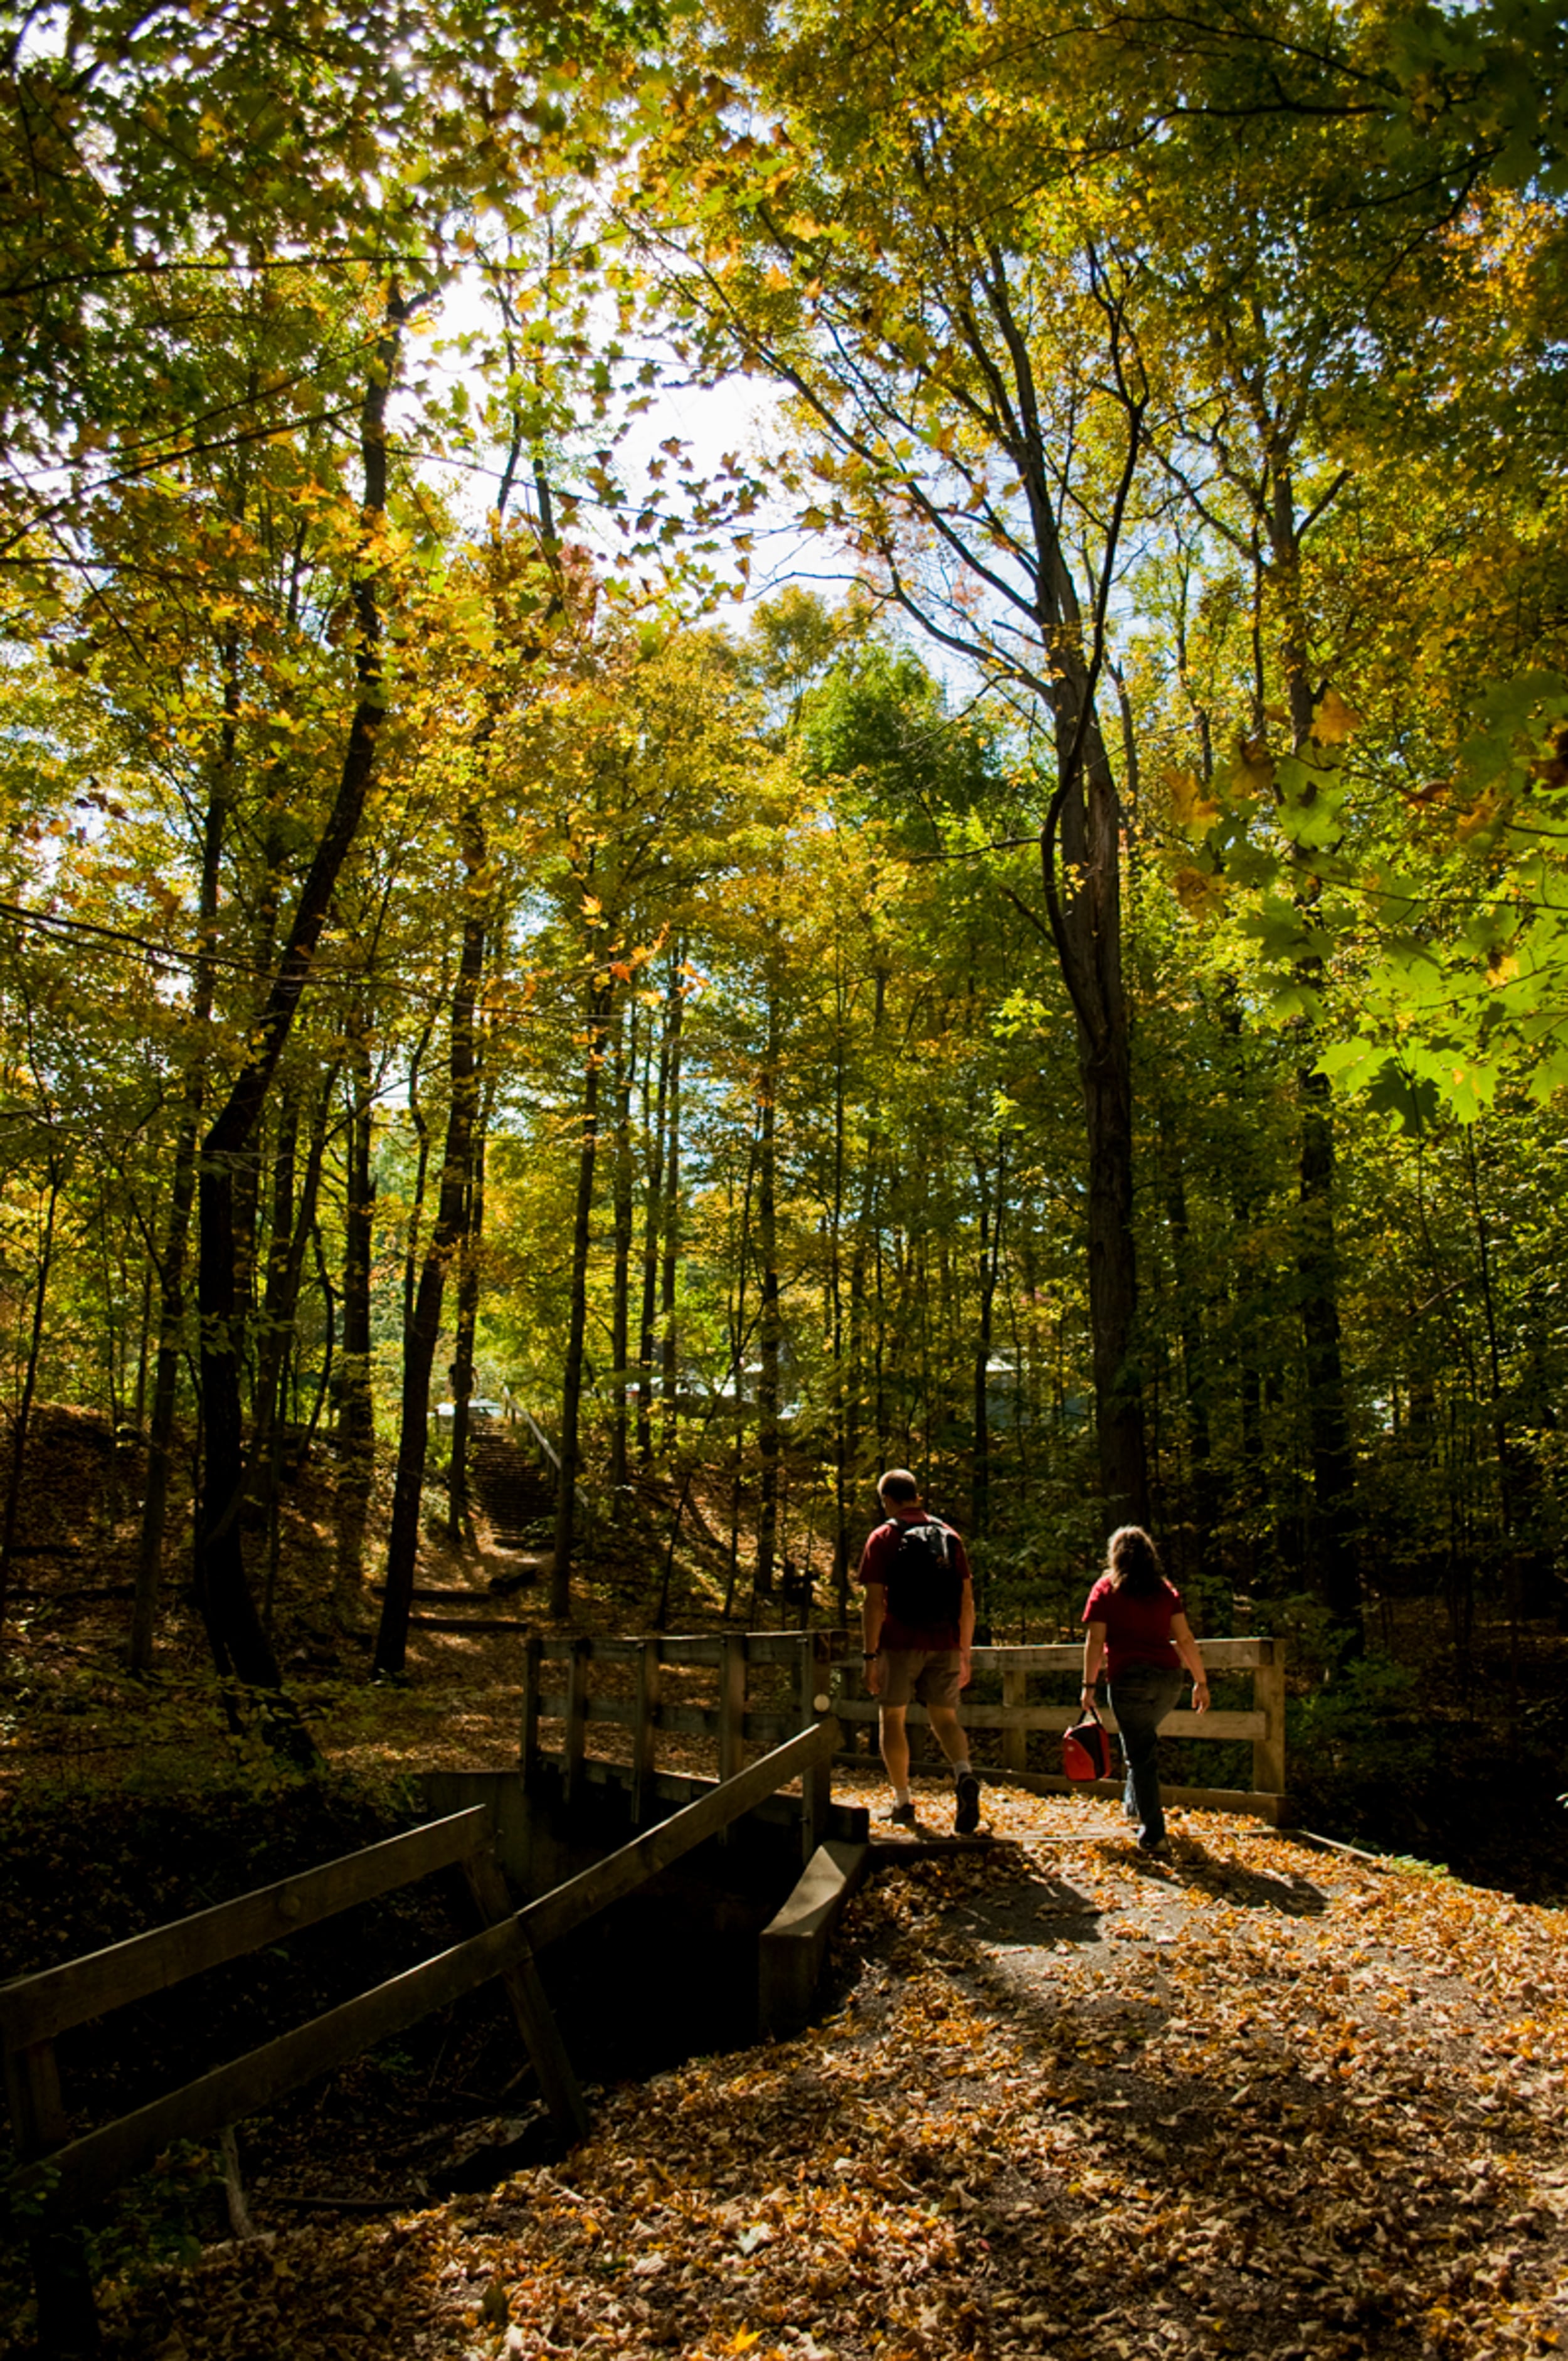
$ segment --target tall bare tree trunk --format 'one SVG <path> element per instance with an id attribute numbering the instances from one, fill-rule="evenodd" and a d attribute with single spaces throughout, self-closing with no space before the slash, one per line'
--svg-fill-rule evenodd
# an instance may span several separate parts
<path id="1" fill-rule="evenodd" d="M 652 1125 L 648 1122 L 646 1078 L 643 1092 L 643 1121 L 648 1141 L 648 1165 L 641 1276 L 637 1429 L 639 1458 L 645 1466 L 652 1458 L 652 1412 L 660 1245 L 663 1231 L 663 1200 L 666 1147 L 666 1110 L 669 1087 L 672 1035 L 680 988 L 678 972 L 673 973 L 666 995 L 660 1042 L 657 1084 Z"/>
<path id="2" fill-rule="evenodd" d="M 678 1339 L 676 1315 L 676 1281 L 681 1238 L 681 1197 L 680 1191 L 682 1078 L 685 950 L 678 945 L 674 955 L 674 994 L 670 1008 L 668 1136 L 664 1180 L 660 1305 L 663 1411 L 662 1444 L 666 1459 L 672 1459 L 675 1449 L 678 1411 Z"/>
<path id="3" fill-rule="evenodd" d="M 1299 1122 L 1299 1213 L 1296 1256 L 1304 1352 L 1310 1447 L 1313 1472 L 1315 1548 L 1319 1590 L 1348 1649 L 1357 1652 L 1364 1644 L 1363 1597 L 1358 1549 L 1354 1466 L 1346 1401 L 1339 1301 L 1339 1262 L 1336 1230 L 1334 1126 L 1329 1081 L 1316 1071 L 1318 1040 L 1309 1023 L 1303 1027 L 1297 1057 Z M 1310 748 L 1315 706 L 1301 586 L 1301 543 L 1290 466 L 1277 454 L 1271 469 L 1272 497 L 1266 514 L 1273 576 L 1282 611 L 1282 653 L 1294 751 L 1301 754 Z M 1308 959 L 1299 969 L 1310 988 L 1321 982 L 1321 963 Z M 1304 893 L 1310 902 L 1321 890 L 1314 882 Z"/>
<path id="4" fill-rule="evenodd" d="M 219 756 L 203 825 L 189 1049 L 176 1141 L 168 1221 L 159 1272 L 159 1340 L 153 1375 L 146 1477 L 128 1657 L 131 1671 L 143 1675 L 152 1667 L 183 1336 L 187 1261 L 197 1187 L 197 1154 L 204 1093 L 206 1037 L 211 1024 L 214 985 L 213 954 L 225 822 L 235 759 L 239 697 L 236 652 L 232 640 L 225 646 L 225 716 L 219 741 Z"/>
<path id="5" fill-rule="evenodd" d="M 759 1079 L 758 1249 L 761 1302 L 759 1338 L 758 1431 L 760 1486 L 755 1586 L 759 1598 L 773 1595 L 777 1554 L 780 1471 L 780 1359 L 781 1335 L 776 1205 L 776 1128 L 779 1031 L 776 989 L 770 983 L 764 1061 Z"/>
<path id="6" fill-rule="evenodd" d="M 470 1172 L 459 1251 L 459 1269 L 452 1382 L 454 1414 L 448 1480 L 448 1531 L 453 1541 L 459 1543 L 470 1535 L 471 1511 L 467 1467 L 472 1401 L 475 1388 L 477 1326 L 482 1283 L 487 1138 L 490 1093 L 485 1093 L 470 1146 Z"/>
<path id="7" fill-rule="evenodd" d="M 461 847 L 466 875 L 462 945 L 452 1000 L 449 1038 L 449 1104 L 435 1213 L 404 1339 L 399 1446 L 387 1554 L 385 1585 L 374 1660 L 376 1672 L 395 1677 L 404 1671 L 416 1567 L 428 1443 L 432 1374 L 440 1331 L 447 1271 L 460 1245 L 468 1194 L 472 1145 L 477 1113 L 479 1082 L 475 1014 L 483 974 L 486 943 L 486 830 L 472 808 L 460 820 Z"/>
<path id="8" fill-rule="evenodd" d="M 374 1119 L 370 1048 L 361 1011 L 347 1027 L 349 1104 L 346 1133 L 342 1286 L 342 1345 L 336 1378 L 336 1427 L 341 1466 L 340 1490 L 350 1510 L 349 1525 L 344 1532 L 340 1577 L 357 1573 L 373 1475 L 374 1411 L 371 1374 L 371 1278 L 376 1189 L 373 1167 Z"/>
<path id="9" fill-rule="evenodd" d="M 298 899 L 287 941 L 251 1035 L 249 1053 L 202 1148 L 198 1195 L 203 1456 L 196 1570 L 199 1599 L 218 1671 L 269 1696 L 267 1732 L 276 1745 L 304 1763 L 314 1764 L 317 1752 L 295 1709 L 285 1700 L 277 1660 L 261 1623 L 246 1572 L 239 1518 L 245 1481 L 236 1197 L 237 1177 L 252 1151 L 255 1130 L 295 1017 L 341 872 L 359 828 L 386 710 L 382 691 L 381 622 L 374 574 L 368 569 L 354 585 L 359 696 L 350 724 L 337 793 Z M 387 488 L 385 416 L 406 311 L 394 291 L 371 368 L 361 414 L 367 531 L 385 512 Z"/>
<path id="10" fill-rule="evenodd" d="M 629 1385 L 630 1268 L 633 1240 L 633 1185 L 630 1113 L 632 1082 L 638 1054 L 638 1001 L 632 995 L 622 1022 L 617 1026 L 614 1085 L 615 1127 L 611 1345 L 614 1400 L 609 1475 L 613 1517 L 621 1516 L 629 1476 Z"/>
<path id="11" fill-rule="evenodd" d="M 569 1617 L 571 1565 L 576 1535 L 576 1490 L 580 1466 L 580 1416 L 586 1347 L 588 1267 L 601 1076 L 605 1037 L 611 1008 L 613 986 L 608 983 L 592 986 L 587 1061 L 585 1078 L 572 1254 L 568 1343 L 563 1377 L 559 1477 L 550 1611 L 559 1620 Z"/>
<path id="12" fill-rule="evenodd" d="M 0 1511 L 0 1658 L 4 1653 L 4 1631 L 31 1414 L 43 1334 L 48 1290 L 54 1259 L 57 1208 L 63 1178 L 59 1156 L 51 1149 L 48 1163 L 48 1186 L 23 1383 L 13 1426 L 4 1504 Z"/>

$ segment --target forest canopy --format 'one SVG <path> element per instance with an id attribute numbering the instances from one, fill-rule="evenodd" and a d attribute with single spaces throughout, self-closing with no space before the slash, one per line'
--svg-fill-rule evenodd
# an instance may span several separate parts
<path id="1" fill-rule="evenodd" d="M 27 1520 L 27 1436 L 46 1402 L 93 1408 L 140 1456 L 115 1532 L 134 1578 L 124 1646 L 144 1674 L 192 1608 L 214 1665 L 307 1752 L 282 1692 L 280 1616 L 374 1629 L 375 1666 L 398 1676 L 430 1520 L 471 1534 L 470 1436 L 488 1423 L 543 1437 L 558 1463 L 549 1612 L 568 1619 L 607 1557 L 645 1569 L 640 1616 L 842 1613 L 877 1466 L 905 1461 L 970 1539 L 984 1620 L 1000 1638 L 1069 1623 L 1107 1526 L 1147 1519 L 1212 1631 L 1284 1618 L 1342 1673 L 1417 1628 L 1467 1668 L 1477 1626 L 1562 1619 L 1568 683 L 1564 20 L 1546 1 L 1126 10 L 1108 0 L 966 5 L 186 5 L 13 13 L 0 37 L 0 663 L 1 1301 L 10 1424 L 0 1551 L 0 1641 Z M 332 1467 L 339 1512 L 331 1563 L 290 1567 L 278 1504 L 311 1455 Z M 734 415 L 741 386 L 756 406 L 727 450 L 688 420 Z"/>

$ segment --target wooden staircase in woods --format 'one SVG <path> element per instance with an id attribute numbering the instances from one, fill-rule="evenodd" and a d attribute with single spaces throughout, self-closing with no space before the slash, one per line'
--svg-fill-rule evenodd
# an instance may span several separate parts
<path id="1" fill-rule="evenodd" d="M 473 1498 L 489 1523 L 495 1545 L 502 1550 L 525 1551 L 532 1545 L 526 1531 L 554 1513 L 554 1483 L 523 1445 L 507 1433 L 484 1431 L 471 1434 L 468 1448 L 468 1473 Z"/>

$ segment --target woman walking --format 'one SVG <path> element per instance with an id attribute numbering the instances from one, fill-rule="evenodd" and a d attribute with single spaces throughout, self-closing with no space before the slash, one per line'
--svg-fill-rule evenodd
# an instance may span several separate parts
<path id="1" fill-rule="evenodd" d="M 1153 1540 L 1141 1526 L 1123 1526 L 1111 1536 L 1105 1570 L 1090 1593 L 1083 1613 L 1086 1631 L 1081 1701 L 1091 1707 L 1102 1659 L 1126 1764 L 1125 1809 L 1137 1821 L 1139 1847 L 1153 1852 L 1164 1843 L 1165 1823 L 1157 1773 L 1157 1731 L 1179 1700 L 1184 1664 L 1192 1676 L 1194 1710 L 1207 1711 L 1210 1701 L 1206 1675 L 1177 1588 L 1166 1577 Z"/>

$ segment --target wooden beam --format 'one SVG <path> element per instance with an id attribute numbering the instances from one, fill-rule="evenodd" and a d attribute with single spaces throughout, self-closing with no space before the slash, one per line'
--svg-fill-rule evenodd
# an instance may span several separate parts
<path id="1" fill-rule="evenodd" d="M 840 1740 L 838 1727 L 831 1718 L 806 1730 L 645 1834 L 521 1909 L 518 1920 L 536 1949 L 541 1949 L 642 1883 L 797 1776 L 805 1777 L 818 1760 L 829 1761 Z"/>
<path id="2" fill-rule="evenodd" d="M 587 1720 L 589 1708 L 588 1681 L 593 1642 L 585 1637 L 571 1643 L 565 1715 L 564 1771 L 564 1794 L 568 1808 L 575 1803 L 580 1791 Z"/>
<path id="3" fill-rule="evenodd" d="M 1265 1728 L 1253 1740 L 1253 1781 L 1256 1790 L 1282 1793 L 1286 1787 L 1285 1678 L 1285 1642 L 1268 1642 L 1269 1660 L 1258 1666 L 1254 1675 L 1254 1698 Z"/>
<path id="4" fill-rule="evenodd" d="M 726 1634 L 718 1662 L 718 1699 L 717 1719 L 718 1744 L 718 1771 L 720 1783 L 733 1777 L 744 1765 L 743 1730 L 747 1693 L 748 1647 L 745 1634 Z"/>
<path id="5" fill-rule="evenodd" d="M 491 1635 L 509 1632 L 525 1634 L 532 1629 L 527 1621 L 519 1618 L 486 1617 L 453 1617 L 411 1614 L 408 1628 L 425 1631 L 473 1635 Z"/>
<path id="6" fill-rule="evenodd" d="M 971 1653 L 976 1672 L 1001 1672 L 1011 1668 L 1039 1672 L 1054 1670 L 1065 1672 L 1082 1668 L 1082 1646 L 1080 1642 L 1017 1646 L 978 1646 Z M 1197 1643 L 1204 1664 L 1212 1670 L 1245 1669 L 1267 1661 L 1265 1652 L 1275 1644 L 1266 1638 L 1250 1637 L 1201 1640 Z"/>
<path id="7" fill-rule="evenodd" d="M 1003 1724 L 1003 1762 L 1008 1771 L 1024 1772 L 1027 1767 L 1027 1728 L 1023 1723 Z M 1002 1675 L 1003 1708 L 1013 1711 L 1026 1710 L 1028 1673 L 1026 1666 L 1007 1665 Z"/>
<path id="8" fill-rule="evenodd" d="M 463 1860 L 488 1842 L 488 1816 L 484 1806 L 476 1806 L 76 1960 L 0 1986 L 0 2037 L 7 2049 L 23 2049 L 63 2030 L 263 1947 L 351 1906 Z"/>
<path id="9" fill-rule="evenodd" d="M 573 2145 L 588 2136 L 588 2117 L 581 2091 L 540 1977 L 532 1951 L 520 1929 L 521 1947 L 516 1961 L 499 1971 L 517 2024 L 555 2129 Z M 481 1917 L 492 1927 L 513 1922 L 515 1914 L 506 1882 L 492 1854 L 485 1850 L 464 1863 L 464 1873 Z"/>
<path id="10" fill-rule="evenodd" d="M 652 1783 L 655 1798 L 661 1804 L 677 1808 L 714 1792 L 718 1782 L 700 1775 L 659 1771 Z M 828 1835 L 835 1840 L 855 1842 L 867 1840 L 871 1818 L 869 1806 L 835 1801 L 830 1807 Z M 800 1814 L 799 1798 L 775 1794 L 752 1806 L 749 1817 L 769 1827 L 797 1827 Z M 588 1757 L 584 1765 L 585 1781 L 589 1784 L 617 1789 L 629 1795 L 629 1766 Z M 718 1841 L 722 1845 L 734 1827 L 719 1832 Z M 558 1776 L 558 1769 L 546 1760 L 546 1768 Z M 863 1756 L 853 1759 L 863 1767 Z"/>
<path id="11" fill-rule="evenodd" d="M 543 1642 L 538 1633 L 532 1633 L 525 1645 L 524 1684 L 520 1743 L 520 1773 L 525 1791 L 531 1787 L 539 1762 L 539 1727 L 541 1705 L 541 1671 Z"/>
<path id="12" fill-rule="evenodd" d="M 1173 1786 L 1161 1780 L 1161 1794 L 1165 1804 L 1260 1818 L 1277 1826 L 1286 1824 L 1288 1799 L 1279 1794 L 1189 1786 Z M 1028 1773 L 985 1774 L 988 1784 L 1018 1786 L 1036 1795 L 1071 1794 L 1121 1801 L 1124 1787 L 1120 1780 L 1075 1782 L 1057 1774 Z"/>
<path id="13" fill-rule="evenodd" d="M 728 1641 L 743 1637 L 752 1664 L 789 1664 L 796 1661 L 802 1633 L 768 1631 L 738 1634 L 660 1635 L 661 1660 L 667 1665 L 718 1665 Z M 542 1641 L 545 1662 L 568 1662 L 575 1647 L 586 1647 L 594 1662 L 633 1664 L 642 1642 L 641 1637 L 576 1641 L 550 1636 Z M 849 1653 L 850 1633 L 846 1628 L 813 1632 L 812 1638 L 826 1646 L 834 1662 Z"/>
<path id="14" fill-rule="evenodd" d="M 973 1663 L 979 1672 L 999 1672 L 1009 1669 L 1069 1672 L 1081 1667 L 1082 1647 L 1080 1642 L 1025 1646 L 986 1646 L 974 1649 Z M 1213 1670 L 1247 1669 L 1267 1662 L 1271 1640 L 1250 1636 L 1201 1640 L 1198 1643 L 1204 1664 Z M 581 1641 L 550 1636 L 542 1642 L 545 1662 L 568 1662 L 575 1647 L 586 1645 L 595 1662 L 633 1664 L 643 1641 L 639 1637 Z M 661 1639 L 662 1660 L 666 1665 L 718 1665 L 729 1634 L 663 1635 Z M 797 1658 L 801 1632 L 760 1631 L 744 1633 L 752 1664 L 790 1664 Z M 835 1662 L 858 1657 L 860 1643 L 856 1630 L 838 1626 L 812 1633 Z"/>
<path id="15" fill-rule="evenodd" d="M 655 1748 L 660 1712 L 660 1642 L 655 1637 L 643 1641 L 636 1668 L 636 1687 L 632 1718 L 631 1812 L 633 1825 L 639 1828 L 645 1823 L 652 1796 L 652 1782 L 655 1769 Z"/>
<path id="16" fill-rule="evenodd" d="M 45 2202 L 50 2215 L 74 2217 L 177 2138 L 203 2139 L 243 2116 L 269 2107 L 287 2092 L 334 2068 L 521 1962 L 525 1948 L 515 1917 L 452 1948 L 277 2039 L 12 2174 L 7 2186 Z"/>
<path id="17" fill-rule="evenodd" d="M 828 1821 L 831 1802 L 832 1750 L 820 1753 L 802 1773 L 802 1866 L 808 1864 L 828 1835 Z M 798 1710 L 801 1725 L 807 1729 L 827 1719 L 830 1704 L 828 1659 L 812 1633 L 800 1640 Z"/>
<path id="18" fill-rule="evenodd" d="M 962 1704 L 959 1711 L 966 1730 L 1062 1730 L 1079 1719 L 1081 1708 L 1076 1706 L 992 1706 Z M 1205 1739 L 1213 1741 L 1256 1740 L 1266 1733 L 1265 1715 L 1251 1711 L 1211 1710 L 1201 1715 L 1185 1709 L 1172 1712 L 1160 1725 L 1161 1736 Z M 844 1723 L 875 1721 L 878 1710 L 873 1701 L 840 1700 L 835 1709 Z M 912 1703 L 906 1714 L 910 1727 L 927 1724 L 929 1718 L 927 1708 Z M 1118 1726 L 1109 1708 L 1102 1708 L 1102 1719 L 1113 1733 Z"/>

